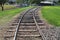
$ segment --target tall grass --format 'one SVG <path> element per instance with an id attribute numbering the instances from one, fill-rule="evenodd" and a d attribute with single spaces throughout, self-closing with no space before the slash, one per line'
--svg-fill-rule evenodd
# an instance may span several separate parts
<path id="1" fill-rule="evenodd" d="M 16 8 L 15 6 L 11 5 L 4 5 L 4 10 L 6 10 Z M 2 9 L 0 5 L 0 7 L 0 12 Z"/>

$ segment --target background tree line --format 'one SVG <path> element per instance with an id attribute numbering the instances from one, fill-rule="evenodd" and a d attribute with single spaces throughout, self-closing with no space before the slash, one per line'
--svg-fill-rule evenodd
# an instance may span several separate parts
<path id="1" fill-rule="evenodd" d="M 26 4 L 25 3 L 30 5 L 31 4 L 40 4 L 41 1 L 46 1 L 44 0 L 16 0 L 17 5 L 18 3 L 22 4 Z M 5 3 L 9 1 L 10 0 L 0 0 L 0 5 L 2 9 L 3 12 L 4 7 L 3 7 Z M 57 2 L 60 3 L 60 0 Z"/>
<path id="2" fill-rule="evenodd" d="M 17 3 L 25 3 L 34 4 L 38 4 L 41 3 L 39 2 L 43 0 L 17 0 Z"/>
<path id="3" fill-rule="evenodd" d="M 5 7 L 3 7 L 6 1 L 7 2 L 9 0 L 0 0 L 0 5 L 2 9 L 3 12 L 4 8 Z"/>

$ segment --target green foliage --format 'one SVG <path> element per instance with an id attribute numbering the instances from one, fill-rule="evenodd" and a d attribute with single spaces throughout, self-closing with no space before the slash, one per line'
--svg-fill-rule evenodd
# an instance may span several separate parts
<path id="1" fill-rule="evenodd" d="M 40 4 L 40 1 L 42 0 L 34 0 L 30 3 Z"/>
<path id="2" fill-rule="evenodd" d="M 18 3 L 24 3 L 35 4 L 40 4 L 41 1 L 44 1 L 42 0 L 17 0 Z"/>
<path id="3" fill-rule="evenodd" d="M 22 3 L 27 3 L 27 4 L 31 1 L 29 0 L 17 0 L 17 3 L 24 4 Z"/>
<path id="4" fill-rule="evenodd" d="M 17 3 L 23 3 L 23 0 L 17 0 Z"/>
<path id="5" fill-rule="evenodd" d="M 0 4 L 4 4 L 7 0 L 0 0 Z"/>
<path id="6" fill-rule="evenodd" d="M 55 25 L 56 26 L 60 26 L 60 6 L 45 6 L 47 7 L 43 7 L 42 10 L 42 14 L 45 19 L 51 24 Z"/>
<path id="7" fill-rule="evenodd" d="M 60 0 L 58 1 L 60 4 Z"/>

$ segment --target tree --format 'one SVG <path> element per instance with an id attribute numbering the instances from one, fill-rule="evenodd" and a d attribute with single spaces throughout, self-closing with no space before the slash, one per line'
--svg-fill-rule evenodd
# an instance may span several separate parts
<path id="1" fill-rule="evenodd" d="M 29 0 L 30 2 L 30 4 L 41 4 L 39 3 L 43 0 Z"/>
<path id="2" fill-rule="evenodd" d="M 7 0 L 0 0 L 0 5 L 2 9 L 3 12 L 4 8 L 5 7 L 3 7 L 5 3 Z"/>
<path id="3" fill-rule="evenodd" d="M 17 0 L 17 3 L 23 3 L 24 0 Z"/>
<path id="4" fill-rule="evenodd" d="M 14 4 L 16 2 L 10 1 L 9 0 L 9 4 Z"/>
<path id="5" fill-rule="evenodd" d="M 33 4 L 40 4 L 41 1 L 45 1 L 43 0 L 17 0 L 18 3 L 22 3 Z"/>
<path id="6" fill-rule="evenodd" d="M 60 4 L 60 0 L 58 1 Z"/>
<path id="7" fill-rule="evenodd" d="M 46 0 L 41 0 L 44 1 Z"/>

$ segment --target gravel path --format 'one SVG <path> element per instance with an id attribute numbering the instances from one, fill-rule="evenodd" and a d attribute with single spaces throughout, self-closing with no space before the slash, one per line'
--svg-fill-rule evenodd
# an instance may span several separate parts
<path id="1" fill-rule="evenodd" d="M 60 28 L 50 27 L 52 28 L 46 28 L 40 29 L 45 37 L 46 39 L 44 40 L 60 40 Z"/>

